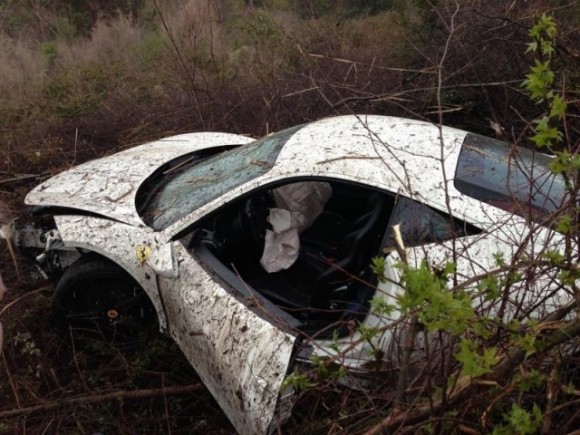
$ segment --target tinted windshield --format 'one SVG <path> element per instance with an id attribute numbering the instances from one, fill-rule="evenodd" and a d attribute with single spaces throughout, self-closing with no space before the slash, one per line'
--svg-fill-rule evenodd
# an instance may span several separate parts
<path id="1" fill-rule="evenodd" d="M 549 168 L 550 157 L 533 151 L 517 147 L 511 147 L 506 143 L 474 134 L 468 134 L 463 144 L 459 159 L 454 183 L 456 188 L 463 193 L 472 197 L 515 213 L 533 218 L 542 218 L 547 214 L 556 211 L 563 203 L 566 191 L 563 178 L 551 172 Z"/>
<path id="2" fill-rule="evenodd" d="M 154 192 L 148 200 L 141 215 L 145 223 L 157 231 L 167 228 L 181 218 L 188 215 L 201 206 L 217 198 L 230 190 L 247 182 L 265 173 L 271 169 L 282 147 L 291 135 L 302 126 L 298 126 L 230 150 L 202 161 L 195 159 L 164 172 Z"/>

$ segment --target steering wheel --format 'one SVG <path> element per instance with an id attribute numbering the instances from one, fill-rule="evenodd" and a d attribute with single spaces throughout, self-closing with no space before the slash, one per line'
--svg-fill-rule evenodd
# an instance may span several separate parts
<path id="1" fill-rule="evenodd" d="M 263 248 L 265 241 L 265 234 L 268 223 L 267 219 L 269 214 L 269 208 L 272 207 L 273 202 L 271 193 L 267 192 L 263 194 L 253 196 L 247 199 L 241 209 L 243 226 L 244 230 L 248 232 L 253 243 L 258 247 Z"/>

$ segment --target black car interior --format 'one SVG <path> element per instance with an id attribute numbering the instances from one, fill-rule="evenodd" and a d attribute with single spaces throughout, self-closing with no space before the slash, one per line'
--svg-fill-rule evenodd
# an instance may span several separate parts
<path id="1" fill-rule="evenodd" d="M 370 270 L 371 258 L 378 256 L 395 200 L 394 196 L 352 183 L 331 181 L 332 194 L 323 211 L 309 228 L 300 234 L 300 248 L 298 259 L 288 269 L 272 273 L 266 272 L 259 262 L 264 248 L 266 230 L 270 227 L 267 217 L 271 208 L 276 207 L 272 190 L 276 186 L 256 192 L 231 204 L 224 206 L 205 218 L 196 228 L 189 244 L 190 251 L 217 274 L 224 278 L 243 293 L 256 291 L 301 322 L 302 328 L 308 331 L 318 331 L 338 321 L 365 315 L 378 280 Z"/>

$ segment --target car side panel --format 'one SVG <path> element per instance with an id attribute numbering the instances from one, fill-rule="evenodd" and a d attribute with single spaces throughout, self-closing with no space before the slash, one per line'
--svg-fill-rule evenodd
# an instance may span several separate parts
<path id="1" fill-rule="evenodd" d="M 446 263 L 454 262 L 459 283 L 478 276 L 482 277 L 494 271 L 496 276 L 505 278 L 507 271 L 497 273 L 501 268 L 497 261 L 514 267 L 517 272 L 526 273 L 533 267 L 541 267 L 530 264 L 526 259 L 539 257 L 541 252 L 546 250 L 563 251 L 563 238 L 557 232 L 544 228 L 534 228 L 534 237 L 529 237 L 530 229 L 524 225 L 512 222 L 498 223 L 498 228 L 492 233 L 484 233 L 435 245 L 429 245 L 413 248 L 409 251 L 409 263 L 417 266 L 424 260 L 434 267 L 443 268 Z M 557 269 L 544 269 L 533 282 L 523 280 L 510 286 L 509 291 L 509 300 L 500 311 L 501 299 L 491 303 L 481 296 L 474 299 L 473 304 L 477 311 L 493 317 L 503 310 L 503 321 L 521 317 L 538 319 L 559 307 L 566 305 L 570 300 L 570 295 L 560 287 Z M 474 288 L 474 284 L 467 288 Z"/>
<path id="2" fill-rule="evenodd" d="M 269 313 L 258 314 L 221 286 L 202 268 L 179 242 L 174 242 L 175 257 L 179 265 L 179 275 L 177 279 L 159 278 L 162 297 L 169 321 L 169 331 L 201 378 L 239 433 L 266 434 L 274 420 L 280 388 L 287 372 L 295 340 L 293 335 L 280 329 L 267 320 Z"/>

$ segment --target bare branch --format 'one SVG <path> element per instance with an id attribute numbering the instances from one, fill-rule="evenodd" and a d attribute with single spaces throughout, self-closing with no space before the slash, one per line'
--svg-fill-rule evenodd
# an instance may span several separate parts
<path id="1" fill-rule="evenodd" d="M 53 401 L 38 405 L 8 410 L 0 412 L 0 419 L 18 416 L 32 413 L 40 411 L 49 411 L 64 406 L 95 404 L 112 400 L 116 400 L 137 399 L 154 397 L 160 395 L 173 395 L 189 393 L 206 390 L 204 385 L 202 383 L 183 386 L 177 386 L 127 391 L 118 391 L 97 395 L 88 395 L 84 396 L 67 398 Z"/>

